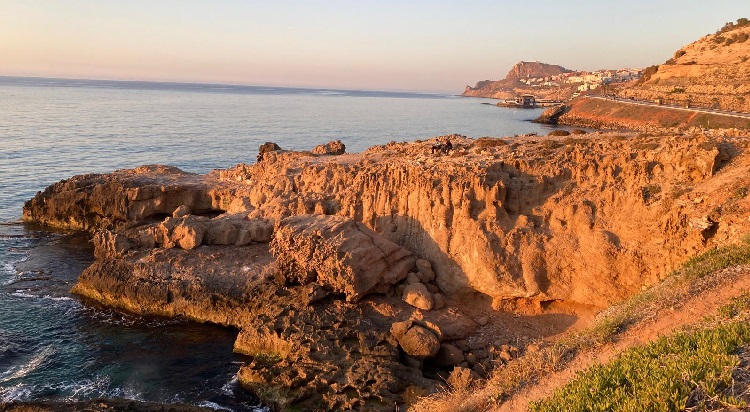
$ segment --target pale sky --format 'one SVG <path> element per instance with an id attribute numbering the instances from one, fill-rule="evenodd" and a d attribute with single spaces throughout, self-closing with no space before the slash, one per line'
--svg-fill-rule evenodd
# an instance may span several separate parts
<path id="1" fill-rule="evenodd" d="M 393 0 L 341 1 L 139 0 L 0 0 L 0 75 L 218 83 L 384 90 L 402 90 L 458 93 L 478 80 L 502 78 L 515 62 L 536 60 L 580 70 L 627 67 L 643 67 L 664 62 L 680 47 L 720 28 L 726 22 L 750 16 L 750 1 L 744 0 L 517 1 L 465 0 L 461 1 Z"/>

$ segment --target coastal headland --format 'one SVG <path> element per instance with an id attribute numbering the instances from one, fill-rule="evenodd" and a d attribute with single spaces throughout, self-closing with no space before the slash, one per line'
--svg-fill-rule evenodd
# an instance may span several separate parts
<path id="1" fill-rule="evenodd" d="M 749 231 L 747 188 L 749 138 L 733 130 L 708 133 L 695 129 L 678 134 L 591 133 L 573 138 L 529 137 L 472 139 L 458 135 L 372 147 L 361 154 L 347 154 L 339 142 L 320 146 L 312 152 L 292 152 L 268 145 L 259 161 L 197 176 L 169 166 L 152 165 L 109 173 L 76 176 L 48 187 L 26 203 L 23 220 L 52 227 L 90 232 L 97 260 L 80 275 L 73 292 L 109 306 L 141 314 L 181 317 L 239 328 L 235 351 L 251 356 L 238 372 L 240 383 L 277 410 L 393 410 L 395 405 L 408 405 L 446 385 L 455 388 L 483 378 L 533 347 L 536 340 L 585 326 L 594 313 L 655 284 L 690 257 L 719 245 L 732 244 Z M 433 146 L 449 141 L 452 149 L 433 151 Z"/>

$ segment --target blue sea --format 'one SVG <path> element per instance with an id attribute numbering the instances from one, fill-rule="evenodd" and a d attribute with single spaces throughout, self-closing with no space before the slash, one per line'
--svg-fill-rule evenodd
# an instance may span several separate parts
<path id="1" fill-rule="evenodd" d="M 7 401 L 74 400 L 115 397 L 158 402 L 181 402 L 224 410 L 264 410 L 252 396 L 238 387 L 235 375 L 245 358 L 231 353 L 235 330 L 181 320 L 145 317 L 118 312 L 81 299 L 69 293 L 78 275 L 93 259 L 90 244 L 82 234 L 56 232 L 20 223 L 23 202 L 52 183 L 76 174 L 105 172 L 147 164 L 169 164 L 197 174 L 254 161 L 259 145 L 269 140 L 286 149 L 308 150 L 330 140 L 341 140 L 350 152 L 360 152 L 370 146 L 395 141 L 408 141 L 455 133 L 471 137 L 506 136 L 529 133 L 547 134 L 545 126 L 529 122 L 540 114 L 540 110 L 498 109 L 491 100 L 432 94 L 246 86 L 0 77 L 0 404 Z"/>

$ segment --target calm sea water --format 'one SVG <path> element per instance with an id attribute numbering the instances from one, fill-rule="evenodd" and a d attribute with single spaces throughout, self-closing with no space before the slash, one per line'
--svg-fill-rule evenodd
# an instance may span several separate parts
<path id="1" fill-rule="evenodd" d="M 23 202 L 50 184 L 76 174 L 107 171 L 157 163 L 175 165 L 187 171 L 200 173 L 254 161 L 259 144 L 272 140 L 284 148 L 307 150 L 331 140 L 343 140 L 349 152 L 359 152 L 372 145 L 457 133 L 475 137 L 547 132 L 543 126 L 528 122 L 541 111 L 501 109 L 479 103 L 493 101 L 442 95 L 213 85 L 37 79 L 0 77 L 0 401 L 113 397 L 165 402 L 183 402 L 231 410 L 255 410 L 258 403 L 238 386 L 234 376 L 244 358 L 230 352 L 236 331 L 178 320 L 140 317 L 116 312 L 79 299 L 68 292 L 78 275 L 92 260 L 91 248 L 83 236 L 49 232 L 19 224 Z"/>

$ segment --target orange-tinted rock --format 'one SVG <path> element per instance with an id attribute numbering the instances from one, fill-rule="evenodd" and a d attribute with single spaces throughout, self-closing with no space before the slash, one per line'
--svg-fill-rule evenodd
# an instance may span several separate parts
<path id="1" fill-rule="evenodd" d="M 415 258 L 411 252 L 392 242 L 358 222 L 337 216 L 317 215 L 299 215 L 281 220 L 277 225 L 272 243 L 272 251 L 276 257 L 280 269 L 286 277 L 304 284 L 314 281 L 335 291 L 346 294 L 348 301 L 357 301 L 370 292 L 385 293 L 390 286 L 404 279 L 414 266 Z"/>

